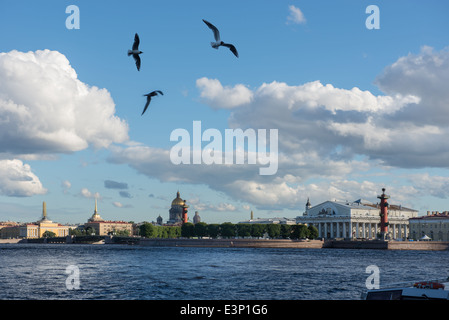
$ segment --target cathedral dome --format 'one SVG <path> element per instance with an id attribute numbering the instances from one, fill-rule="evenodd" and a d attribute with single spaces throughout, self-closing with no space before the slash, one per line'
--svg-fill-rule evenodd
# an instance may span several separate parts
<path id="1" fill-rule="evenodd" d="M 180 198 L 180 194 L 178 190 L 177 195 L 177 197 L 173 200 L 171 205 L 174 206 L 183 206 L 185 205 L 185 201 L 184 200 Z"/>

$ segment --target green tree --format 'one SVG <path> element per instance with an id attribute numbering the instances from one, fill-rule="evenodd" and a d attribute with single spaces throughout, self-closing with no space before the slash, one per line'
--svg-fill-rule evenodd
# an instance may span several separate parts
<path id="1" fill-rule="evenodd" d="M 293 239 L 295 239 L 308 238 L 309 234 L 309 230 L 306 225 L 302 224 L 298 224 L 296 225 L 292 225 L 290 238 Z"/>
<path id="2" fill-rule="evenodd" d="M 147 238 L 152 238 L 156 237 L 157 233 L 156 227 L 153 224 L 146 222 L 140 226 L 140 235 Z"/>
<path id="3" fill-rule="evenodd" d="M 287 239 L 290 238 L 291 232 L 291 225 L 283 224 L 282 223 L 280 230 L 280 235 L 283 239 Z"/>
<path id="4" fill-rule="evenodd" d="M 249 224 L 243 223 L 239 223 L 237 224 L 236 225 L 236 235 L 240 237 L 247 237 L 251 236 L 251 225 Z"/>
<path id="5" fill-rule="evenodd" d="M 121 236 L 126 236 L 126 237 L 130 236 L 130 234 L 129 230 L 114 230 L 114 235 Z"/>
<path id="6" fill-rule="evenodd" d="M 254 237 L 262 237 L 265 232 L 266 226 L 265 224 L 259 224 L 255 223 L 257 224 L 251 224 L 251 236 Z"/>
<path id="7" fill-rule="evenodd" d="M 207 227 L 208 231 L 208 235 L 213 238 L 217 238 L 219 236 L 220 232 L 220 225 L 218 224 L 208 224 Z"/>
<path id="8" fill-rule="evenodd" d="M 179 238 L 181 236 L 182 232 L 182 227 L 176 226 L 166 226 L 166 227 L 168 230 L 168 238 Z"/>
<path id="9" fill-rule="evenodd" d="M 56 234 L 53 232 L 48 230 L 46 231 L 42 234 L 43 239 L 44 238 L 51 238 L 56 237 Z"/>
<path id="10" fill-rule="evenodd" d="M 272 238 L 277 238 L 280 236 L 281 230 L 281 225 L 279 224 L 267 224 L 266 227 L 266 232 L 267 232 L 269 237 Z"/>
<path id="11" fill-rule="evenodd" d="M 201 237 L 205 237 L 209 235 L 208 232 L 207 224 L 203 222 L 199 222 L 194 225 L 194 232 L 195 236 Z"/>
<path id="12" fill-rule="evenodd" d="M 69 235 L 77 236 L 81 236 L 86 234 L 86 230 L 81 230 L 77 228 L 74 229 L 70 228 L 69 229 Z"/>
<path id="13" fill-rule="evenodd" d="M 95 235 L 96 231 L 95 230 L 92 226 L 90 226 L 86 228 L 85 231 L 85 235 Z"/>
<path id="14" fill-rule="evenodd" d="M 225 222 L 220 225 L 220 233 L 222 237 L 235 237 L 236 232 L 235 231 L 235 225 L 229 222 Z"/>
<path id="15" fill-rule="evenodd" d="M 168 233 L 169 231 L 167 226 L 162 226 L 157 228 L 159 229 L 158 232 L 158 237 L 161 238 L 169 238 L 169 234 Z"/>
<path id="16" fill-rule="evenodd" d="M 194 236 L 195 234 L 194 226 L 193 223 L 189 222 L 185 223 L 181 226 L 181 236 L 184 237 L 189 238 Z"/>
<path id="17" fill-rule="evenodd" d="M 309 233 L 309 237 L 310 239 L 314 239 L 318 238 L 318 230 L 315 226 L 311 225 L 309 227 L 308 225 Z"/>

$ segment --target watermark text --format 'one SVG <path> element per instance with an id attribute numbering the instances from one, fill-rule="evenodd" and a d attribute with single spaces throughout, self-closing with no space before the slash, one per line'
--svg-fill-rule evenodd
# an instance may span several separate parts
<path id="1" fill-rule="evenodd" d="M 227 165 L 236 164 L 245 164 L 245 157 L 247 164 L 255 165 L 269 165 L 266 167 L 259 167 L 259 175 L 274 175 L 278 169 L 278 129 L 269 129 L 269 152 L 267 146 L 267 129 L 261 129 L 256 130 L 252 129 L 225 129 L 224 142 L 224 152 L 223 149 L 223 137 L 221 132 L 217 129 L 211 128 L 207 129 L 202 132 L 201 121 L 193 121 L 192 137 L 186 129 L 180 128 L 173 130 L 170 136 L 170 141 L 177 141 L 179 142 L 170 149 L 170 159 L 172 163 L 176 165 L 183 164 L 223 164 Z M 207 146 L 202 146 L 203 142 L 208 142 Z M 245 140 L 247 148 L 245 148 Z"/>

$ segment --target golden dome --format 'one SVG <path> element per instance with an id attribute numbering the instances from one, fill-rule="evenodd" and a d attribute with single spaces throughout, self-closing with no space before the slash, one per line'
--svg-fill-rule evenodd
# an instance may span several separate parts
<path id="1" fill-rule="evenodd" d="M 178 190 L 177 195 L 177 196 L 172 202 L 172 206 L 183 206 L 185 205 L 185 201 L 184 200 L 180 198 L 180 194 Z"/>

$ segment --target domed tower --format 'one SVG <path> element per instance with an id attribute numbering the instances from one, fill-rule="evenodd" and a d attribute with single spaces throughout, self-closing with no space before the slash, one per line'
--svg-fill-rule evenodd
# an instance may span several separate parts
<path id="1" fill-rule="evenodd" d="M 186 204 L 185 200 L 183 200 L 180 196 L 179 190 L 177 193 L 177 197 L 172 201 L 171 208 L 169 211 L 169 219 L 166 223 L 172 224 L 176 224 L 183 223 L 187 222 L 187 210 L 188 206 Z"/>
<path id="2" fill-rule="evenodd" d="M 308 197 L 307 202 L 305 206 L 306 211 L 310 209 L 311 208 L 311 204 L 309 200 L 309 199 Z"/>
<path id="3" fill-rule="evenodd" d="M 195 216 L 193 218 L 193 223 L 196 224 L 202 221 L 201 220 L 201 219 L 199 215 L 198 211 L 195 211 Z"/>
<path id="4" fill-rule="evenodd" d="M 305 206 L 305 210 L 303 214 L 305 216 L 309 215 L 308 214 L 308 210 L 312 207 L 310 202 L 308 197 L 307 202 Z"/>

